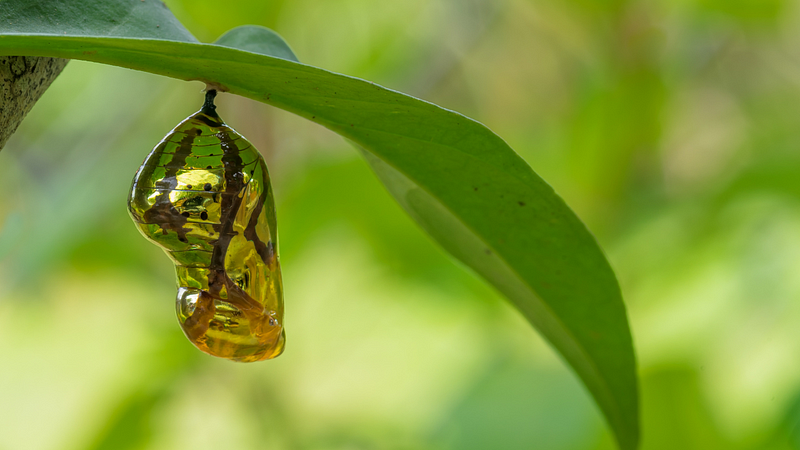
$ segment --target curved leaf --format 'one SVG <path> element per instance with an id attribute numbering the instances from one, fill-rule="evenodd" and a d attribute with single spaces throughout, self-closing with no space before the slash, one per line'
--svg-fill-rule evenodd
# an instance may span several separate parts
<path id="1" fill-rule="evenodd" d="M 456 113 L 374 84 L 291 61 L 222 46 L 155 39 L 149 34 L 133 39 L 110 37 L 89 37 L 31 15 L 24 26 L 0 30 L 0 54 L 63 57 L 111 64 L 186 80 L 200 80 L 292 112 L 333 130 L 359 146 L 379 177 L 410 215 L 441 245 L 504 293 L 570 364 L 597 401 L 623 449 L 635 449 L 638 444 L 638 397 L 633 348 L 624 305 L 615 276 L 594 238 L 555 192 L 501 139 L 483 125 Z M 101 16 L 97 29 L 106 30 L 107 20 Z M 2 7 L 26 1 L 0 1 Z"/>
<path id="2" fill-rule="evenodd" d="M 175 17 L 161 0 L 114 1 L 102 0 L 82 0 L 78 1 L 48 0 L 22 1 L 16 0 L 0 0 L 0 33 L 52 34 L 76 36 L 105 36 L 161 39 L 188 42 L 199 42 Z"/>
<path id="3" fill-rule="evenodd" d="M 213 43 L 220 46 L 229 47 L 284 59 L 297 62 L 300 62 L 289 46 L 280 35 L 265 27 L 250 25 L 244 25 L 228 31 Z"/>

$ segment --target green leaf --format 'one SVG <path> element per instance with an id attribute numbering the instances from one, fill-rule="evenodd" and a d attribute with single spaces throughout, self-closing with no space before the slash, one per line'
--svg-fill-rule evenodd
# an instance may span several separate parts
<path id="1" fill-rule="evenodd" d="M 250 25 L 245 25 L 233 29 L 227 32 L 214 42 L 215 45 L 234 48 L 297 62 L 300 62 L 289 46 L 280 35 L 265 27 Z"/>
<path id="2" fill-rule="evenodd" d="M 175 17 L 161 0 L 82 0 L 78 1 L 48 0 L 23 1 L 17 0 L 0 0 L 0 33 L 51 34 L 71 36 L 104 36 L 161 39 L 188 42 L 199 42 Z"/>
<path id="3" fill-rule="evenodd" d="M 285 109 L 327 127 L 359 146 L 383 183 L 406 210 L 442 246 L 505 294 L 571 365 L 600 406 L 623 449 L 636 449 L 639 439 L 637 382 L 633 348 L 624 305 L 615 276 L 594 238 L 563 201 L 501 138 L 479 123 L 454 112 L 374 84 L 291 61 L 227 47 L 176 40 L 158 40 L 143 23 L 151 20 L 152 12 L 135 15 L 136 9 L 127 10 L 125 30 L 146 30 L 138 39 L 110 37 L 107 15 L 74 6 L 98 3 L 74 0 L 72 13 L 82 11 L 81 33 L 73 32 L 73 26 L 61 26 L 70 16 L 44 19 L 36 9 L 19 7 L 25 0 L 1 1 L 2 11 L 16 11 L 18 23 L 10 30 L 0 21 L 0 54 L 43 56 L 81 59 L 125 67 L 186 80 L 202 80 L 225 90 Z M 105 31 L 108 37 L 89 37 L 95 20 L 99 36 Z M 250 40 L 229 38 L 238 45 Z"/>

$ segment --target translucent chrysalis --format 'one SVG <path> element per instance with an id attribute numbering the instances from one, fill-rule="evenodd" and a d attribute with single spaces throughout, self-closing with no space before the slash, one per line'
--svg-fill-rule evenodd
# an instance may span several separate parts
<path id="1" fill-rule="evenodd" d="M 145 237 L 163 249 L 175 264 L 178 287 L 176 303 L 178 320 L 185 334 L 194 345 L 208 354 L 237 361 L 249 362 L 273 358 L 281 354 L 284 348 L 282 281 L 279 261 L 274 200 L 266 164 L 259 152 L 241 135 L 224 123 L 217 113 L 213 101 L 217 91 L 209 90 L 201 110 L 180 123 L 151 151 L 134 177 L 128 201 L 130 216 Z"/>

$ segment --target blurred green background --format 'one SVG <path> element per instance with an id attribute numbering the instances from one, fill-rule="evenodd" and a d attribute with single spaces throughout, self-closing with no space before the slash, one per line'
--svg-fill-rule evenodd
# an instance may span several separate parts
<path id="1" fill-rule="evenodd" d="M 219 114 L 259 148 L 269 163 L 277 199 L 286 300 L 287 352 L 276 360 L 244 366 L 200 354 L 183 336 L 174 316 L 174 274 L 167 258 L 137 233 L 124 207 L 131 178 L 147 153 L 174 125 L 201 106 L 203 85 L 74 60 L 39 102 L 0 156 L 0 449 L 613 449 L 611 436 L 585 390 L 533 329 L 494 291 L 444 254 L 395 204 L 354 149 L 324 128 L 262 104 L 227 94 L 218 99 Z M 282 34 L 305 63 L 369 80 L 442 105 L 482 121 L 510 143 L 567 201 L 595 233 L 617 272 L 629 310 L 642 384 L 643 449 L 800 449 L 800 2 L 785 0 L 427 0 L 377 2 L 365 0 L 216 2 L 209 0 L 166 1 L 181 21 L 202 41 L 212 41 L 229 28 L 250 23 L 268 26 Z"/>

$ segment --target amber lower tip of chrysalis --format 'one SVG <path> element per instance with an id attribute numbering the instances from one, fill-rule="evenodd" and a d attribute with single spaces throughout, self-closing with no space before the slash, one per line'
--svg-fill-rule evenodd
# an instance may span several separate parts
<path id="1" fill-rule="evenodd" d="M 198 349 L 210 355 L 241 362 L 252 362 L 275 358 L 283 352 L 285 344 L 285 331 L 277 323 L 276 313 L 272 311 L 255 310 L 249 314 L 232 303 L 215 299 L 207 292 L 202 290 L 180 287 L 178 291 L 177 306 L 178 318 L 185 335 Z"/>
<path id="2" fill-rule="evenodd" d="M 211 355 L 235 361 L 250 362 L 274 358 L 283 352 L 285 344 L 281 271 L 277 250 L 277 228 L 273 196 L 266 164 L 256 149 L 242 136 L 223 122 L 214 105 L 215 90 L 208 90 L 202 109 L 179 124 L 153 149 L 135 176 L 129 199 L 129 211 L 134 222 L 146 238 L 163 249 L 175 265 L 178 288 L 176 303 L 177 316 L 184 333 L 198 349 Z"/>

